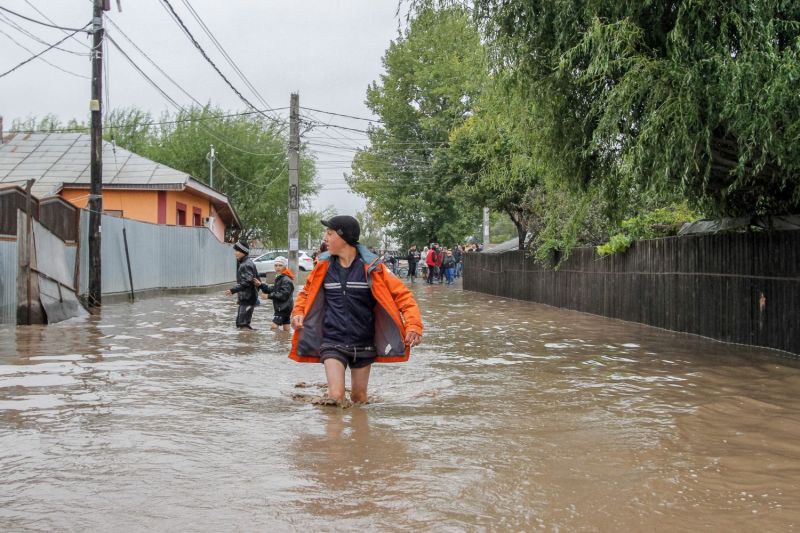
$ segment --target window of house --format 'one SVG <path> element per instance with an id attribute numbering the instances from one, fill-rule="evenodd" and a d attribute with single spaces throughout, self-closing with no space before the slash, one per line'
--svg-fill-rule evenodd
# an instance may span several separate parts
<path id="1" fill-rule="evenodd" d="M 178 202 L 176 204 L 176 225 L 185 226 L 187 220 L 186 213 L 187 209 L 185 204 Z"/>
<path id="2" fill-rule="evenodd" d="M 203 225 L 202 222 L 201 209 L 194 206 L 193 211 L 193 225 L 198 227 Z"/>

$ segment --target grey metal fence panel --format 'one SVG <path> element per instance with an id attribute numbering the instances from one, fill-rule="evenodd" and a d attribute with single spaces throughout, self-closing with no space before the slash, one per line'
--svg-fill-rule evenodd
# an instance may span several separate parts
<path id="1" fill-rule="evenodd" d="M 207 228 L 164 226 L 103 215 L 101 236 L 102 290 L 104 294 L 124 293 L 130 291 L 130 285 L 123 233 L 126 231 L 134 291 L 151 289 L 203 287 L 231 282 L 235 279 L 235 261 L 231 246 L 220 242 Z M 88 211 L 81 214 L 80 293 L 85 294 L 88 283 Z"/>
<path id="2" fill-rule="evenodd" d="M 16 281 L 18 269 L 17 244 L 15 241 L 0 241 L 0 323 L 16 324 L 17 288 Z"/>

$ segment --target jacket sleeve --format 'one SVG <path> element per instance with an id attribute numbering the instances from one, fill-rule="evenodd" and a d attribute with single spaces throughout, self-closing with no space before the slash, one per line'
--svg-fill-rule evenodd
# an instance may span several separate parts
<path id="1" fill-rule="evenodd" d="M 318 262 L 314 267 L 308 276 L 303 287 L 299 292 L 295 300 L 295 304 L 292 310 L 291 315 L 292 317 L 300 315 L 301 316 L 305 316 L 307 312 L 306 306 L 308 301 L 309 292 L 308 291 L 308 287 L 312 286 L 317 278 L 322 270 L 322 262 Z"/>
<path id="2" fill-rule="evenodd" d="M 423 326 L 420 310 L 416 301 L 412 293 L 402 280 L 393 275 L 387 275 L 384 269 L 381 277 L 386 285 L 401 313 L 405 325 L 406 331 L 412 331 L 422 336 Z"/>
<path id="3" fill-rule="evenodd" d="M 238 266 L 237 285 L 230 289 L 231 293 L 236 293 L 241 292 L 245 290 L 249 287 L 254 285 L 253 282 L 254 276 L 251 270 L 244 264 Z"/>
<path id="4" fill-rule="evenodd" d="M 269 299 L 275 300 L 279 302 L 287 302 L 291 298 L 294 291 L 294 287 L 292 283 L 288 278 L 283 278 L 280 283 L 276 283 L 269 291 Z"/>

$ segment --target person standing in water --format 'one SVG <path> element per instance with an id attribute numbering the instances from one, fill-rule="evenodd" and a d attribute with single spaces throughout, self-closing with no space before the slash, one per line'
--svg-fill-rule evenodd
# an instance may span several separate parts
<path id="1" fill-rule="evenodd" d="M 237 295 L 238 305 L 236 320 L 236 327 L 239 329 L 246 329 L 253 330 L 250 324 L 252 319 L 253 312 L 258 299 L 257 289 L 253 281 L 258 278 L 258 272 L 253 262 L 249 257 L 249 245 L 244 241 L 237 241 L 233 247 L 237 262 L 236 285 L 224 293 L 229 296 L 235 294 Z"/>
<path id="2" fill-rule="evenodd" d="M 360 235 L 360 225 L 354 217 L 341 215 L 320 222 L 326 227 L 325 241 L 328 251 L 319 255 L 317 264 L 309 275 L 303 288 L 298 295 L 291 316 L 291 324 L 295 330 L 289 357 L 298 362 L 323 363 L 328 385 L 327 398 L 339 404 L 345 401 L 345 374 L 347 367 L 351 368 L 351 400 L 356 403 L 366 402 L 371 365 L 376 362 L 404 362 L 409 359 L 411 347 L 418 345 L 422 337 L 423 326 L 418 306 L 410 290 L 379 261 L 378 257 L 358 242 Z"/>
<path id="3" fill-rule="evenodd" d="M 271 329 L 282 329 L 289 332 L 290 318 L 290 314 L 294 304 L 293 294 L 294 292 L 294 275 L 288 267 L 288 261 L 284 256 L 279 256 L 274 259 L 274 267 L 276 274 L 275 283 L 271 285 L 261 282 L 257 277 L 254 284 L 273 301 L 274 313 Z"/>

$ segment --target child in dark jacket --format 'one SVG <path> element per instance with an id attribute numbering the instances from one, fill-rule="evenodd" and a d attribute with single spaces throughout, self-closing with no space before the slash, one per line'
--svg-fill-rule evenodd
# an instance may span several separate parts
<path id="1" fill-rule="evenodd" d="M 444 271 L 444 276 L 447 280 L 447 285 L 453 284 L 454 280 L 454 276 L 456 265 L 455 258 L 451 250 L 447 250 L 446 254 L 443 260 L 442 267 Z"/>
<path id="2" fill-rule="evenodd" d="M 290 314 L 294 304 L 293 294 L 294 292 L 294 286 L 292 281 L 294 277 L 293 273 L 288 269 L 288 260 L 284 257 L 280 256 L 274 259 L 274 265 L 276 274 L 275 283 L 271 285 L 256 280 L 255 285 L 273 301 L 274 311 L 273 323 L 271 327 L 273 330 L 277 329 L 290 330 Z"/>
<path id="3" fill-rule="evenodd" d="M 237 262 L 236 285 L 224 293 L 227 295 L 237 294 L 238 306 L 236 321 L 236 327 L 240 329 L 254 329 L 249 325 L 252 319 L 253 311 L 258 299 L 258 295 L 254 280 L 258 280 L 258 275 L 257 270 L 253 262 L 249 257 L 249 249 L 248 244 L 244 241 L 238 241 L 233 247 Z"/>

